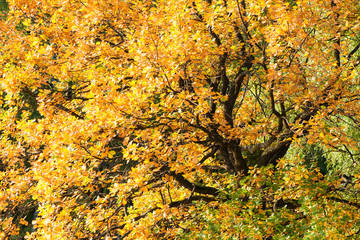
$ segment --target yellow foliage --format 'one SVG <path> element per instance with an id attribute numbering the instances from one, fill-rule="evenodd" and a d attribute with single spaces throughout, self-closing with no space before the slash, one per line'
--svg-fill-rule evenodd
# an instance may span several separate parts
<path id="1" fill-rule="evenodd" d="M 358 1 L 229 0 L 159 1 L 141 0 L 118 1 L 64 0 L 9 0 L 9 9 L 0 22 L 0 238 L 53 239 L 210 239 L 214 238 L 235 239 L 289 238 L 338 239 L 355 236 L 358 231 L 359 201 L 358 134 L 354 133 L 359 121 L 359 42 L 354 34 L 360 31 Z M 340 172 L 353 175 L 347 183 L 340 179 L 342 174 L 324 175 L 313 169 L 307 157 L 289 154 L 290 148 L 299 149 L 307 144 L 340 153 L 352 161 L 353 166 L 334 167 Z"/>

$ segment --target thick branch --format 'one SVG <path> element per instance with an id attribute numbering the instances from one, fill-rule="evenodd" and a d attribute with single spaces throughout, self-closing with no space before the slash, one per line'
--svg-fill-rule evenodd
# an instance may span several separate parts
<path id="1" fill-rule="evenodd" d="M 211 187 L 202 186 L 196 185 L 196 184 L 189 181 L 182 175 L 173 171 L 169 171 L 169 175 L 173 177 L 181 186 L 195 193 L 206 194 L 216 196 L 219 194 L 219 190 L 215 188 Z"/>
<path id="2" fill-rule="evenodd" d="M 340 45 L 340 34 L 339 30 L 338 28 L 337 33 L 336 31 L 337 36 L 335 36 L 335 40 L 334 55 L 336 62 L 338 68 L 340 68 L 341 64 L 340 59 L 340 49 L 339 51 Z M 339 14 L 338 12 L 335 12 L 335 15 L 336 27 L 339 28 L 339 22 L 338 24 Z M 336 7 L 336 4 L 333 0 L 330 5 L 334 8 Z"/>
<path id="3" fill-rule="evenodd" d="M 213 40 L 214 40 L 218 47 L 219 46 L 221 45 L 221 41 L 219 37 L 213 30 L 212 26 L 209 25 L 208 28 L 208 30 Z"/>
<path id="4" fill-rule="evenodd" d="M 266 148 L 263 153 L 260 157 L 258 161 L 258 165 L 259 167 L 264 166 L 266 166 L 270 164 L 275 164 L 277 160 L 285 156 L 286 153 L 289 148 L 292 141 L 293 140 L 282 140 L 284 141 L 279 141 L 272 145 Z"/>
<path id="5" fill-rule="evenodd" d="M 354 49 L 348 54 L 347 58 L 349 59 L 357 52 L 360 47 L 360 43 L 358 43 Z"/>
<path id="6" fill-rule="evenodd" d="M 231 87 L 228 94 L 228 98 L 224 105 L 225 110 L 224 112 L 225 118 L 227 122 L 230 126 L 233 126 L 233 117 L 232 117 L 234 106 L 238 97 L 245 78 L 246 76 L 253 64 L 252 62 L 254 58 L 253 56 L 248 56 L 250 57 L 247 57 L 244 63 L 240 66 L 238 74 L 237 74 Z"/>
<path id="7" fill-rule="evenodd" d="M 192 196 L 186 199 L 172 202 L 168 205 L 171 207 L 178 207 L 182 205 L 185 205 L 192 204 L 193 201 L 196 201 L 201 200 L 206 202 L 210 202 L 218 200 L 216 199 L 211 197 L 201 196 Z"/>
<path id="8" fill-rule="evenodd" d="M 77 118 L 78 119 L 84 120 L 84 117 L 76 113 L 60 104 L 55 104 L 54 106 L 58 108 L 58 109 L 68 113 L 73 116 Z"/>

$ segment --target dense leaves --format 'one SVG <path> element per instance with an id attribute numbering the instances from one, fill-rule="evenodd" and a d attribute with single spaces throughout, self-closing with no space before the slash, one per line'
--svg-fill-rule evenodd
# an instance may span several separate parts
<path id="1" fill-rule="evenodd" d="M 359 147 L 359 55 L 360 7 L 358 1 L 278 0 L 210 1 L 196 0 L 139 1 L 41 0 L 31 1 L 11 0 L 1 8 L 0 35 L 1 94 L 0 189 L 0 234 L 2 238 L 16 239 L 313 239 L 354 237 L 360 232 L 359 213 L 360 204 Z"/>

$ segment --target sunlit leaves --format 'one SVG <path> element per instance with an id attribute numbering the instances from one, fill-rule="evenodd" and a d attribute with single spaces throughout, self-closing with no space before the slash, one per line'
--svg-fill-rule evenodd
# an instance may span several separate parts
<path id="1" fill-rule="evenodd" d="M 139 239 L 197 239 L 327 238 L 340 239 L 345 236 L 354 236 L 360 227 L 357 222 L 359 205 L 358 144 L 359 100 L 358 57 L 359 5 L 357 1 L 290 1 L 270 0 L 222 1 L 107 1 L 70 0 L 36 1 L 11 0 L 6 17 L 0 21 L 0 92 L 0 134 L 0 237 L 39 239 L 105 239 L 116 238 Z"/>

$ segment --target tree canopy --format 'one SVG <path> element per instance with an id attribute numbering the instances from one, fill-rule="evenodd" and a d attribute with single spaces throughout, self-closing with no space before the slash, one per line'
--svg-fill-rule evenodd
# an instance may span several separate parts
<path id="1" fill-rule="evenodd" d="M 332 239 L 355 238 L 360 231 L 359 117 L 360 7 L 359 0 L 216 0 L 127 0 L 123 1 L 97 0 L 10 0 L 1 2 L 0 39 L 0 237 L 6 239 L 276 239 Z"/>

